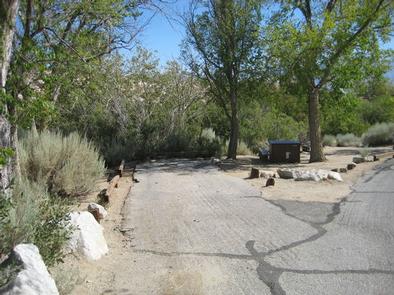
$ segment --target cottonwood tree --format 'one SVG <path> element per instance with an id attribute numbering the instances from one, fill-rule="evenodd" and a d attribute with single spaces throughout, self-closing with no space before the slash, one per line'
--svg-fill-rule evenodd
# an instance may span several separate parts
<path id="1" fill-rule="evenodd" d="M 322 148 L 320 125 L 320 94 L 322 90 L 332 88 L 334 81 L 338 82 L 340 77 L 342 85 L 346 87 L 346 83 L 363 74 L 359 71 L 363 62 L 370 58 L 379 58 L 381 50 L 378 44 L 381 40 L 385 41 L 392 30 L 393 2 L 389 0 L 332 0 L 322 1 L 300 0 L 287 0 L 282 2 L 280 13 L 274 15 L 270 33 L 272 43 L 270 54 L 279 61 L 281 74 L 291 83 L 297 83 L 299 87 L 308 98 L 308 110 L 309 132 L 311 144 L 310 162 L 316 162 L 325 160 Z"/>
<path id="2" fill-rule="evenodd" d="M 234 0 L 209 0 L 207 1 L 194 1 L 188 14 L 184 17 L 187 33 L 184 54 L 192 70 L 209 83 L 210 89 L 216 101 L 220 105 L 229 121 L 230 134 L 227 157 L 236 159 L 239 136 L 239 99 L 240 81 L 247 78 L 250 73 L 248 70 L 253 63 L 253 59 L 259 40 L 259 29 L 261 19 L 260 8 L 260 1 Z"/>

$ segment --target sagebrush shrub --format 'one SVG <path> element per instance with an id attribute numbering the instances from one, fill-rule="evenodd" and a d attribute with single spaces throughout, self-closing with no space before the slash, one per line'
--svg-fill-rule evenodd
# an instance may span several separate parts
<path id="1" fill-rule="evenodd" d="M 337 145 L 337 140 L 335 136 L 333 135 L 324 135 L 322 142 L 323 146 L 327 146 L 336 147 Z"/>
<path id="2" fill-rule="evenodd" d="M 252 155 L 253 153 L 249 148 L 245 142 L 241 141 L 240 141 L 238 145 L 237 152 L 238 155 Z"/>
<path id="3" fill-rule="evenodd" d="M 47 191 L 45 186 L 39 183 L 31 182 L 23 177 L 22 179 L 17 179 L 12 189 L 12 194 L 10 197 L 0 196 L 0 206 L 1 210 L 0 225 L 0 253 L 7 254 L 18 244 L 23 243 L 32 243 L 37 246 L 43 259 L 48 266 L 52 265 L 61 260 L 63 256 L 63 246 L 70 236 L 72 228 L 68 224 L 67 214 L 69 211 L 69 204 L 66 199 L 55 196 L 50 196 Z"/>
<path id="4" fill-rule="evenodd" d="M 54 193 L 73 196 L 77 196 L 85 194 L 91 191 L 95 186 L 96 181 L 104 174 L 104 162 L 100 157 L 96 149 L 86 139 L 81 137 L 76 133 L 72 133 L 66 137 L 61 134 L 48 131 L 44 131 L 38 134 L 30 132 L 26 137 L 21 139 L 18 146 L 21 170 L 22 175 L 32 181 L 47 185 L 49 192 Z"/>
<path id="5" fill-rule="evenodd" d="M 349 134 L 338 134 L 336 138 L 337 142 L 337 145 L 341 147 L 357 147 L 361 146 L 361 138 L 360 138 L 355 135 L 351 133 L 347 133 Z"/>
<path id="6" fill-rule="evenodd" d="M 379 123 L 370 127 L 362 136 L 362 141 L 364 145 L 369 146 L 374 146 L 390 144 L 394 143 L 394 123 Z"/>

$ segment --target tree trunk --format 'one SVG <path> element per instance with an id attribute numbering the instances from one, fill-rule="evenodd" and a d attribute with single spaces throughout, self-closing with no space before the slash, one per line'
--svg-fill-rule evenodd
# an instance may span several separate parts
<path id="1" fill-rule="evenodd" d="M 319 95 L 319 88 L 312 88 L 309 94 L 309 118 L 308 116 L 309 122 L 309 133 L 311 145 L 310 158 L 310 162 L 321 162 L 325 160 L 323 152 L 322 144 L 321 140 L 320 121 Z"/>
<path id="2" fill-rule="evenodd" d="M 228 148 L 227 158 L 236 160 L 237 152 L 239 133 L 239 126 L 238 111 L 237 96 L 235 92 L 236 91 L 231 91 L 230 100 L 231 98 L 231 110 L 230 131 L 230 136 Z"/>
<path id="3" fill-rule="evenodd" d="M 17 13 L 19 6 L 19 0 L 4 0 L 0 2 L 0 84 L 1 90 L 4 94 L 7 76 L 10 64 L 15 28 L 15 22 Z M 0 115 L 0 148 L 14 148 L 15 140 L 12 136 L 16 136 L 16 126 L 11 126 L 8 117 L 8 111 L 7 106 L 4 106 L 3 111 Z M 10 185 L 13 173 L 13 165 L 15 161 L 11 159 L 8 159 L 7 163 L 0 168 L 1 179 L 0 182 L 1 190 L 8 192 L 9 185 Z"/>

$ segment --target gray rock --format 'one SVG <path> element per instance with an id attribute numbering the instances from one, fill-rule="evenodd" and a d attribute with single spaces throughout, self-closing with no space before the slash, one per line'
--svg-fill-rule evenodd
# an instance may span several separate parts
<path id="1" fill-rule="evenodd" d="M 353 163 L 357 164 L 365 162 L 365 158 L 361 156 L 354 156 L 352 162 L 353 160 Z"/>
<path id="2" fill-rule="evenodd" d="M 0 289 L 0 294 L 17 295 L 55 295 L 59 294 L 55 282 L 48 272 L 37 247 L 32 244 L 19 244 L 14 248 L 10 258 L 8 259 L 14 259 L 22 264 L 23 269 L 19 272 L 14 280 Z"/>
<path id="3" fill-rule="evenodd" d="M 217 158 L 213 157 L 211 157 L 210 162 L 211 165 L 217 165 L 221 163 L 221 160 Z"/>
<path id="4" fill-rule="evenodd" d="M 347 166 L 347 169 L 350 170 L 354 169 L 357 165 L 356 163 L 352 162 L 353 163 L 349 163 Z"/>
<path id="5" fill-rule="evenodd" d="M 277 172 L 280 178 L 286 179 L 290 179 L 294 178 L 293 175 L 293 171 L 292 169 L 284 168 L 283 169 L 279 168 L 278 170 L 277 168 Z"/>

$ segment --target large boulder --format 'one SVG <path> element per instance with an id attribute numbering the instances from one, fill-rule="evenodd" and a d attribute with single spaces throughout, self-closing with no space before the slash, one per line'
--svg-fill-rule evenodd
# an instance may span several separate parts
<path id="1" fill-rule="evenodd" d="M 9 259 L 16 262 L 22 266 L 22 270 L 17 275 L 15 279 L 0 289 L 0 294 L 17 295 L 55 295 L 59 294 L 55 282 L 48 272 L 37 247 L 32 244 L 19 244 L 14 249 Z"/>
<path id="2" fill-rule="evenodd" d="M 74 212 L 70 213 L 70 224 L 75 228 L 71 238 L 68 243 L 68 248 L 72 251 L 76 251 L 80 253 L 86 257 L 90 260 L 97 260 L 99 259 L 108 252 L 108 247 L 105 239 L 103 233 L 103 229 L 101 225 L 97 222 L 91 213 L 84 211 L 86 212 Z"/>
<path id="3" fill-rule="evenodd" d="M 277 172 L 280 178 L 287 179 L 292 179 L 293 177 L 293 169 L 285 168 L 280 168 L 276 170 L 278 171 Z"/>

